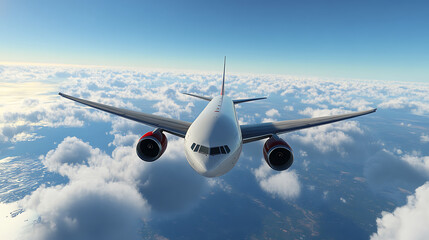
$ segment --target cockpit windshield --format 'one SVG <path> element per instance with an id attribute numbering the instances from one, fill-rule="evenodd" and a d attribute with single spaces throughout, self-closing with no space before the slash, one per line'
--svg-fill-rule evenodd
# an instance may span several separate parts
<path id="1" fill-rule="evenodd" d="M 196 152 L 208 155 L 208 154 L 213 155 L 223 154 L 227 154 L 230 152 L 230 148 L 227 145 L 215 147 L 211 147 L 211 148 L 201 145 L 194 143 L 192 143 L 191 148 L 194 152 Z"/>

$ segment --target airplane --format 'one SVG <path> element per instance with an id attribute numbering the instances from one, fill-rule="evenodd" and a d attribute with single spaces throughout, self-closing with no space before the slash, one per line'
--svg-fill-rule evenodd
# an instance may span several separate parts
<path id="1" fill-rule="evenodd" d="M 263 155 L 266 162 L 272 169 L 279 171 L 287 170 L 294 161 L 293 151 L 289 144 L 277 135 L 281 134 L 353 118 L 375 112 L 377 108 L 363 111 L 331 116 L 293 120 L 289 120 L 252 124 L 246 124 L 240 125 L 234 105 L 267 98 L 265 97 L 242 99 L 232 99 L 225 94 L 225 78 L 226 56 L 224 62 L 222 85 L 220 95 L 213 97 L 209 97 L 188 93 L 183 93 L 209 102 L 204 109 L 193 122 L 189 122 L 110 106 L 70 96 L 60 92 L 60 96 L 109 113 L 154 127 L 153 131 L 148 132 L 140 138 L 136 147 L 136 151 L 139 158 L 147 162 L 152 162 L 160 158 L 167 148 L 167 138 L 163 132 L 166 132 L 184 139 L 184 149 L 187 161 L 196 172 L 205 177 L 216 177 L 226 174 L 235 166 L 240 156 L 244 144 L 268 138 L 263 146 Z"/>

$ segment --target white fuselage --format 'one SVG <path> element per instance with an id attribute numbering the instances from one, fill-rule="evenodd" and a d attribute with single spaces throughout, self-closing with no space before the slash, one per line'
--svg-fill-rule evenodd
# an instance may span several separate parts
<path id="1" fill-rule="evenodd" d="M 216 177 L 224 174 L 231 170 L 239 159 L 242 147 L 242 136 L 236 113 L 234 104 L 230 98 L 226 96 L 220 95 L 212 99 L 207 106 L 190 126 L 186 134 L 184 143 L 186 157 L 192 168 L 200 174 L 206 177 Z"/>

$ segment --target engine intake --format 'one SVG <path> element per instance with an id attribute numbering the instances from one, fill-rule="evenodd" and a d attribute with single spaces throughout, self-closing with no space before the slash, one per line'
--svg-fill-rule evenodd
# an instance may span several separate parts
<path id="1" fill-rule="evenodd" d="M 167 147 L 167 141 L 168 143 L 166 136 L 160 131 L 155 131 L 151 132 L 148 132 L 141 137 L 138 143 L 136 148 L 137 154 L 142 160 L 148 162 L 152 162 L 158 159 L 165 151 Z"/>
<path id="2" fill-rule="evenodd" d="M 263 152 L 265 160 L 269 166 L 273 169 L 278 171 L 282 171 L 288 169 L 292 165 L 293 161 L 293 153 L 291 148 L 284 140 L 280 138 L 276 135 L 271 136 L 265 143 L 263 148 Z"/>

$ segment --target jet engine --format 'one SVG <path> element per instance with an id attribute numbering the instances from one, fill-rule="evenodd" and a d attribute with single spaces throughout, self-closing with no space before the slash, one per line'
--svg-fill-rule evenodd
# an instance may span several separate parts
<path id="1" fill-rule="evenodd" d="M 141 137 L 138 143 L 136 148 L 137 154 L 142 160 L 148 162 L 152 162 L 158 159 L 165 151 L 167 147 L 167 139 L 165 135 L 160 131 L 159 130 L 155 130 L 155 131 L 148 132 Z"/>
<path id="2" fill-rule="evenodd" d="M 263 151 L 264 157 L 268 165 L 273 169 L 278 171 L 282 171 L 288 169 L 292 165 L 293 161 L 293 153 L 291 148 L 284 140 L 280 138 L 276 135 L 272 135 L 265 143 L 263 147 Z"/>

